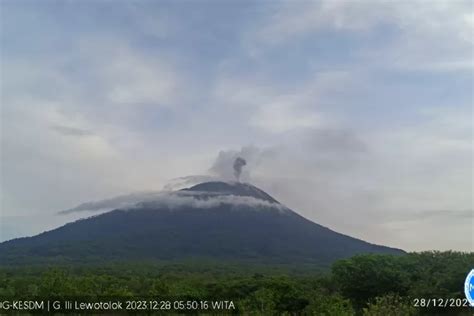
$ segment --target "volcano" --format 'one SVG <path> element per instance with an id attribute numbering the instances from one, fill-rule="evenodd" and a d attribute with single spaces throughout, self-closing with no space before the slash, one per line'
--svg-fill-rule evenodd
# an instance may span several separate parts
<path id="1" fill-rule="evenodd" d="M 314 263 L 320 265 L 328 265 L 336 260 L 363 253 L 403 254 L 402 250 L 373 244 L 338 233 L 305 218 L 280 203 L 267 193 L 252 185 L 243 183 L 205 182 L 189 188 L 169 193 L 152 201 L 144 201 L 133 206 L 119 209 L 73 222 L 53 230 L 42 233 L 36 236 L 16 239 L 0 243 L 0 264 L 16 264 L 40 262 L 53 263 L 57 262 L 86 263 L 114 261 L 184 260 L 192 258 L 201 258 L 223 260 L 278 263 Z"/>

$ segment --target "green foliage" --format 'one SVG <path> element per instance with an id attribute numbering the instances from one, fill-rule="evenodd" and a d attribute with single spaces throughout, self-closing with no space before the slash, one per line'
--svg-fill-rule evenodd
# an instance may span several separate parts
<path id="1" fill-rule="evenodd" d="M 474 253 L 451 252 L 453 251 L 441 252 L 435 251 L 431 252 L 413 253 L 402 256 L 378 255 L 361 255 L 336 262 L 332 268 L 333 279 L 339 290 L 344 297 L 349 298 L 357 309 L 365 308 L 370 301 L 378 308 L 377 300 L 373 303 L 376 298 L 383 299 L 379 304 L 388 304 L 387 300 L 395 296 L 407 298 L 412 301 L 416 298 L 423 298 L 427 299 L 440 298 L 446 299 L 453 298 L 464 298 L 463 285 L 465 277 L 474 265 Z M 431 307 L 418 310 L 422 313 L 439 313 L 444 312 L 446 308 Z"/>
<path id="2" fill-rule="evenodd" d="M 367 307 L 363 309 L 363 316 L 409 316 L 418 314 L 414 306 L 397 295 L 392 294 L 388 294 L 388 295 L 380 297 L 375 298 L 375 300 L 369 303 Z"/>
<path id="3" fill-rule="evenodd" d="M 310 303 L 307 307 L 305 311 L 309 314 L 313 315 L 330 316 L 334 315 L 345 316 L 350 316 L 356 314 L 351 304 L 350 300 L 342 298 L 341 296 L 336 294 L 330 295 L 324 295 L 320 293 L 314 293 L 310 301 Z"/>
<path id="4" fill-rule="evenodd" d="M 405 295 L 408 289 L 408 278 L 407 271 L 402 268 L 399 261 L 400 257 L 381 255 L 359 255 L 348 259 L 339 261 L 334 264 L 332 269 L 334 281 L 340 285 L 340 290 L 346 297 L 350 297 L 357 306 L 362 307 L 371 298 L 393 292 L 401 295 Z"/>
<path id="5" fill-rule="evenodd" d="M 303 271 L 286 270 L 280 267 L 245 266 L 204 263 L 133 264 L 122 265 L 50 267 L 36 266 L 0 269 L 0 297 L 29 298 L 33 297 L 62 298 L 70 296 L 87 296 L 93 298 L 107 296 L 139 299 L 143 298 L 191 300 L 233 300 L 238 312 L 247 315 L 293 315 L 297 314 L 316 315 L 384 315 L 410 315 L 450 313 L 454 315 L 467 312 L 466 308 L 453 309 L 413 308 L 413 298 L 463 298 L 463 280 L 474 264 L 474 254 L 453 252 L 422 252 L 402 256 L 380 255 L 360 255 L 334 263 L 331 274 L 322 274 L 311 270 Z"/>

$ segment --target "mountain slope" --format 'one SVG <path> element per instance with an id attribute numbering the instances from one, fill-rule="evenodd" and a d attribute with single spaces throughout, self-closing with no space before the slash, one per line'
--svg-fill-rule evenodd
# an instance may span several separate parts
<path id="1" fill-rule="evenodd" d="M 176 260 L 194 257 L 233 260 L 254 260 L 278 263 L 316 263 L 324 266 L 335 260 L 359 253 L 386 253 L 401 254 L 401 250 L 375 245 L 347 236 L 340 234 L 306 219 L 282 205 L 265 192 L 251 185 L 239 183 L 207 182 L 174 193 L 166 201 L 145 202 L 127 210 L 115 210 L 104 214 L 70 223 L 53 230 L 33 237 L 16 239 L 0 244 L 0 263 L 55 262 L 59 261 L 82 262 L 100 262 L 112 260 Z"/>

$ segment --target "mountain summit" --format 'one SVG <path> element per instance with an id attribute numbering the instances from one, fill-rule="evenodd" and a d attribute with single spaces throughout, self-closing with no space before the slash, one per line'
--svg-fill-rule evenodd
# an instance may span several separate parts
<path id="1" fill-rule="evenodd" d="M 15 239 L 0 244 L 0 264 L 8 264 L 42 262 L 86 262 L 161 260 L 183 260 L 191 258 L 222 259 L 226 260 L 280 263 L 312 263 L 320 265 L 328 265 L 335 260 L 361 253 L 381 253 L 402 254 L 402 250 L 376 245 L 335 232 L 303 217 L 281 204 L 267 193 L 252 185 L 238 182 L 205 182 L 186 189 L 172 192 L 155 201 L 147 201 L 125 209 L 120 209 L 67 224 L 61 227 L 32 237 Z"/>
<path id="2" fill-rule="evenodd" d="M 249 184 L 238 182 L 217 182 L 207 182 L 195 185 L 193 187 L 181 190 L 182 191 L 200 192 L 204 194 L 208 193 L 213 194 L 224 195 L 245 196 L 254 198 L 269 202 L 279 204 L 279 202 L 265 192 L 254 186 Z"/>

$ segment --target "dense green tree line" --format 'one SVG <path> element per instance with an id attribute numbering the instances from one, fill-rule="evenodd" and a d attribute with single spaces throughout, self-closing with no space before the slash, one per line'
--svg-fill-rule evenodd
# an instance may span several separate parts
<path id="1" fill-rule="evenodd" d="M 339 315 L 420 315 L 427 314 L 472 315 L 473 309 L 468 307 L 454 307 L 444 308 L 415 306 L 415 299 L 462 299 L 464 278 L 474 266 L 474 254 L 454 252 L 422 252 L 400 256 L 380 255 L 360 255 L 334 263 L 330 272 L 322 273 L 311 271 L 295 272 L 286 267 L 219 266 L 207 264 L 183 265 L 124 264 L 95 267 L 86 266 L 52 267 L 0 267 L 0 297 L 60 297 L 81 296 L 97 297 L 110 296 L 136 298 L 153 297 L 188 300 L 234 300 L 238 311 L 247 314 L 288 314 Z"/>

